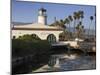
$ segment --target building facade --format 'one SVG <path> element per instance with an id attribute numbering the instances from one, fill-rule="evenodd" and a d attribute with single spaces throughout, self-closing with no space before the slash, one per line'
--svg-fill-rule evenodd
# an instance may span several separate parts
<path id="1" fill-rule="evenodd" d="M 59 36 L 61 32 L 62 34 L 63 30 L 63 29 L 59 27 L 53 26 L 51 26 L 47 25 L 47 18 L 46 9 L 42 8 L 38 10 L 38 23 L 23 25 L 14 25 L 12 29 L 12 39 L 13 37 L 18 38 L 20 36 L 22 36 L 26 34 L 31 34 L 29 35 L 33 34 L 37 35 L 41 40 L 56 41 L 55 42 L 59 41 Z"/>

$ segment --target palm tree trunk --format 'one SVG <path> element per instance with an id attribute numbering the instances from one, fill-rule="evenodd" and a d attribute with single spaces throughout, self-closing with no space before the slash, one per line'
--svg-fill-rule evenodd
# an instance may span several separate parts
<path id="1" fill-rule="evenodd" d="M 76 29 L 75 28 L 76 24 L 76 20 L 74 20 L 74 39 L 76 36 L 75 35 Z"/>
<path id="2" fill-rule="evenodd" d="M 90 31 L 91 27 L 90 29 L 92 23 L 92 19 L 91 21 L 91 24 L 89 25 L 88 36 L 90 39 L 89 35 L 90 37 Z"/>
<path id="3" fill-rule="evenodd" d="M 70 36 L 70 31 L 71 33 L 70 28 L 70 22 L 69 25 L 69 41 L 71 37 Z"/>

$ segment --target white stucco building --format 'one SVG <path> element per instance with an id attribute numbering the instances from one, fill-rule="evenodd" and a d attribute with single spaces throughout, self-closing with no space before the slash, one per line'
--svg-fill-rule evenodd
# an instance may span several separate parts
<path id="1" fill-rule="evenodd" d="M 27 34 L 34 34 L 38 36 L 41 40 L 50 40 L 48 41 L 52 40 L 55 41 L 59 41 L 59 34 L 63 32 L 63 29 L 59 27 L 51 26 L 47 25 L 47 18 L 46 9 L 42 8 L 38 10 L 38 22 L 36 23 L 24 25 L 14 25 L 12 29 L 12 39 L 13 37 L 18 38 L 20 36 Z"/>

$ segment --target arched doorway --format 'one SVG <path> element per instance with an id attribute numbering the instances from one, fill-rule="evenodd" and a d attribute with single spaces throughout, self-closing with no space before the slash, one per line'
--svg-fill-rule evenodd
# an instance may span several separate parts
<path id="1" fill-rule="evenodd" d="M 49 34 L 47 38 L 47 40 L 51 43 L 55 43 L 56 42 L 56 38 L 54 34 Z"/>

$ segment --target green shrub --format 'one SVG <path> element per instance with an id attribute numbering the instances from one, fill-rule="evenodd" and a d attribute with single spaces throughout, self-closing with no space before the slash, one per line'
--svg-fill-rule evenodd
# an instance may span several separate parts
<path id="1" fill-rule="evenodd" d="M 24 56 L 34 54 L 32 55 L 38 54 L 39 55 L 44 54 L 48 54 L 50 49 L 50 45 L 48 41 L 44 40 L 30 40 L 32 41 L 28 40 L 24 39 L 25 40 L 21 39 L 12 39 L 12 55 L 15 56 Z"/>
<path id="2" fill-rule="evenodd" d="M 30 34 L 32 35 L 27 34 L 22 36 L 19 36 L 18 40 L 19 39 L 24 40 L 28 41 L 26 40 L 30 41 L 29 40 L 31 41 L 36 40 L 40 40 L 40 38 L 35 34 Z"/>

